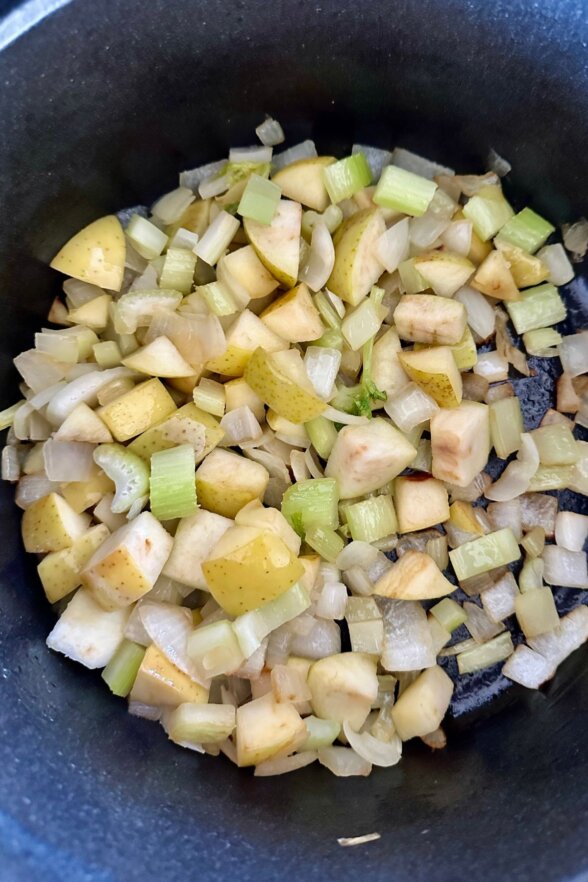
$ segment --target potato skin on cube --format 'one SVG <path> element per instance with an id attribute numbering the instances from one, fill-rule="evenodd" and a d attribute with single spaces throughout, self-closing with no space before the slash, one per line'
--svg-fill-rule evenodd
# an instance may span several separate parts
<path id="1" fill-rule="evenodd" d="M 224 449 L 214 449 L 196 470 L 196 483 L 198 502 L 203 508 L 227 518 L 233 518 L 240 509 L 252 500 L 263 498 L 269 479 L 269 475 L 265 468 L 257 463 Z"/>
<path id="2" fill-rule="evenodd" d="M 135 387 L 101 408 L 97 411 L 98 415 L 106 424 L 117 441 L 124 442 L 146 431 L 154 425 L 172 414 L 177 408 L 172 398 L 158 378 L 153 378 Z"/>
<path id="3" fill-rule="evenodd" d="M 107 610 L 128 606 L 151 590 L 160 574 L 172 548 L 173 539 L 150 512 L 143 512 L 130 522 L 117 530 L 100 546 L 81 573 L 82 584 L 89 589 L 100 604 Z"/>
<path id="4" fill-rule="evenodd" d="M 466 326 L 466 310 L 461 302 L 437 295 L 419 294 L 411 295 L 407 294 L 402 297 L 394 312 L 394 321 L 399 337 L 406 341 L 430 344 L 451 345 L 457 344 L 463 337 Z"/>
<path id="5" fill-rule="evenodd" d="M 89 516 L 77 513 L 66 501 L 63 497 L 56 493 L 51 493 L 33 503 L 24 513 L 21 525 L 22 537 L 26 552 L 39 553 L 58 551 L 69 547 L 86 532 L 89 524 Z"/>
<path id="6" fill-rule="evenodd" d="M 444 482 L 466 487 L 487 465 L 490 449 L 489 411 L 486 404 L 465 400 L 457 408 L 442 408 L 433 415 L 430 422 L 432 450 L 432 470 L 433 476 Z"/>
<path id="7" fill-rule="evenodd" d="M 153 643 L 146 650 L 130 694 L 130 700 L 153 706 L 175 707 L 185 702 L 206 703 L 208 699 L 208 690 L 175 666 Z"/>
<path id="8" fill-rule="evenodd" d="M 236 736 L 238 765 L 242 767 L 256 765 L 269 758 L 287 755 L 297 749 L 307 738 L 307 728 L 299 713 L 292 704 L 275 702 L 271 692 L 259 698 L 240 706 L 237 710 Z"/>
<path id="9" fill-rule="evenodd" d="M 326 286 L 344 300 L 354 306 L 358 305 L 367 295 L 384 271 L 384 267 L 379 262 L 374 253 L 375 242 L 387 229 L 381 212 L 376 208 L 367 208 L 356 213 L 342 223 L 334 237 L 335 253 L 335 265 Z"/>
<path id="10" fill-rule="evenodd" d="M 233 524 L 233 520 L 203 509 L 200 509 L 193 514 L 180 520 L 174 538 L 172 550 L 163 569 L 163 575 L 180 583 L 196 589 L 208 590 L 202 570 L 202 564 L 223 535 Z"/>
<path id="11" fill-rule="evenodd" d="M 61 249 L 51 262 L 51 267 L 67 275 L 93 285 L 115 291 L 120 291 L 123 281 L 126 251 L 125 236 L 119 220 L 114 214 L 96 220 L 74 235 Z"/>

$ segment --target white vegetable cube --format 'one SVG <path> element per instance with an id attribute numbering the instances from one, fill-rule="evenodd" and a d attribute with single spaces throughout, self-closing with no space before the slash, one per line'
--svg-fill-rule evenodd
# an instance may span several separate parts
<path id="1" fill-rule="evenodd" d="M 144 512 L 132 521 L 119 529 L 106 540 L 92 557 L 81 574 L 82 584 L 89 589 L 104 608 L 111 609 L 128 606 L 151 590 L 162 570 L 172 549 L 173 539 L 150 512 Z"/>
<path id="2" fill-rule="evenodd" d="M 102 668 L 108 664 L 123 639 L 125 626 L 130 614 L 130 609 L 106 610 L 96 601 L 88 590 L 81 588 L 76 593 L 57 622 L 47 639 L 48 647 L 89 668 Z"/>
<path id="3" fill-rule="evenodd" d="M 306 284 L 302 283 L 277 299 L 261 313 L 261 319 L 273 332 L 283 339 L 293 343 L 316 340 L 323 334 L 324 328 L 318 311 L 313 302 Z"/>
<path id="4" fill-rule="evenodd" d="M 552 593 L 549 588 L 536 588 L 527 591 L 517 596 L 515 602 L 516 617 L 526 638 L 532 638 L 553 630 L 559 625 L 559 618 Z"/>
<path id="5" fill-rule="evenodd" d="M 416 455 L 416 450 L 404 436 L 390 424 L 380 419 L 374 419 L 366 425 L 358 425 L 346 426 L 339 432 L 328 460 L 325 475 L 337 479 L 341 499 L 354 498 L 376 490 L 394 478 L 412 462 Z"/>
<path id="6" fill-rule="evenodd" d="M 367 718 L 369 711 L 377 696 L 378 686 L 376 663 L 371 656 L 360 653 L 348 652 L 334 655 L 318 660 L 311 668 L 308 677 L 308 684 L 311 690 L 313 711 L 319 717 L 340 722 L 348 721 L 354 730 L 359 730 Z"/>
<path id="7" fill-rule="evenodd" d="M 397 734 L 404 741 L 431 733 L 440 725 L 449 706 L 453 692 L 453 683 L 447 674 L 438 665 L 427 669 L 403 692 L 392 709 L 392 717 Z"/>
<path id="8" fill-rule="evenodd" d="M 394 321 L 399 337 L 404 340 L 429 344 L 453 345 L 459 343 L 464 334 L 467 320 L 466 311 L 462 303 L 441 296 L 425 294 L 408 294 L 402 297 L 394 312 Z"/>
<path id="9" fill-rule="evenodd" d="M 419 476 L 399 477 L 394 486 L 394 499 L 400 532 L 405 533 L 424 529 L 448 520 L 449 516 L 448 491 L 442 482 L 433 478 L 423 478 Z"/>
<path id="10" fill-rule="evenodd" d="M 203 509 L 200 509 L 192 515 L 181 519 L 176 531 L 171 552 L 163 570 L 163 575 L 180 583 L 196 589 L 208 590 L 202 571 L 202 564 L 208 557 L 213 548 L 224 533 L 233 525 L 233 520 Z"/>
<path id="11" fill-rule="evenodd" d="M 263 498 L 269 479 L 269 474 L 263 466 L 227 450 L 215 449 L 205 459 L 196 471 L 196 482 L 198 501 L 202 507 L 228 518 L 233 518 L 240 509 L 252 500 Z"/>
<path id="12" fill-rule="evenodd" d="M 490 436 L 488 407 L 481 403 L 465 400 L 457 408 L 442 408 L 431 416 L 430 426 L 432 449 L 432 475 L 442 481 L 465 488 L 484 468 L 488 461 L 490 450 Z"/>
<path id="13" fill-rule="evenodd" d="M 299 713 L 292 704 L 275 702 L 272 693 L 267 694 L 239 707 L 237 713 L 236 739 L 237 743 L 237 761 L 239 766 L 256 765 L 271 757 L 285 756 L 297 749 L 306 740 L 307 734 L 306 726 Z"/>

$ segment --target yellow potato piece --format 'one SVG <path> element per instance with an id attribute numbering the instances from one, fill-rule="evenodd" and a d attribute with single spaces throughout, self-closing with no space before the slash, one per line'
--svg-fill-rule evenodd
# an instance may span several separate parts
<path id="1" fill-rule="evenodd" d="M 206 367 L 208 371 L 221 374 L 222 376 L 235 378 L 243 376 L 248 363 L 252 355 L 252 351 L 238 346 L 229 345 L 223 354 L 207 362 Z"/>
<path id="2" fill-rule="evenodd" d="M 123 279 L 126 253 L 126 247 L 124 233 L 119 220 L 113 215 L 109 215 L 95 221 L 84 228 L 70 239 L 61 249 L 51 262 L 51 267 L 69 276 L 94 285 L 111 290 L 120 291 Z"/>
<path id="3" fill-rule="evenodd" d="M 464 333 L 460 341 L 449 346 L 456 364 L 459 372 L 464 372 L 469 370 L 477 364 L 478 358 L 476 344 L 469 326 L 466 325 Z M 422 349 L 431 348 L 423 343 L 415 343 L 413 349 L 415 352 Z M 374 346 L 374 355 L 377 349 Z M 379 385 L 378 388 L 383 388 Z"/>
<path id="4" fill-rule="evenodd" d="M 40 553 L 58 551 L 69 547 L 86 532 L 89 524 L 89 516 L 78 513 L 68 504 L 64 498 L 56 493 L 51 493 L 33 503 L 24 513 L 21 524 L 23 540 L 26 552 Z"/>
<path id="5" fill-rule="evenodd" d="M 305 741 L 308 733 L 305 723 L 292 704 L 275 702 L 272 695 L 268 693 L 260 698 L 240 706 L 237 711 L 236 739 L 237 743 L 237 760 L 239 767 L 256 765 L 270 758 L 290 754 Z"/>
<path id="6" fill-rule="evenodd" d="M 310 293 L 306 284 L 302 283 L 277 299 L 261 313 L 260 317 L 271 330 L 283 339 L 293 343 L 316 340 L 323 335 L 324 329 L 319 313 L 312 300 Z"/>
<path id="7" fill-rule="evenodd" d="M 37 570 L 47 598 L 50 603 L 54 603 L 65 597 L 81 585 L 80 572 L 94 553 L 110 534 L 108 528 L 103 525 L 98 525 L 90 529 L 69 548 L 50 553 L 38 565 Z"/>
<path id="8" fill-rule="evenodd" d="M 67 318 L 71 323 L 85 326 L 96 331 L 104 330 L 108 323 L 110 305 L 112 301 L 111 295 L 106 294 L 97 297 L 77 308 L 69 311 Z"/>
<path id="9" fill-rule="evenodd" d="M 185 673 L 170 662 L 167 657 L 153 644 L 147 648 L 135 680 L 130 696 L 130 700 L 154 706 L 175 707 L 185 702 L 204 703 L 208 702 L 208 690 L 194 681 Z"/>
<path id="10" fill-rule="evenodd" d="M 405 351 L 399 354 L 399 359 L 405 371 L 411 379 L 442 407 L 453 407 L 459 405 L 462 399 L 462 381 L 461 376 L 450 348 L 445 346 L 430 348 L 411 352 Z"/>
<path id="11" fill-rule="evenodd" d="M 403 600 L 425 600 L 445 596 L 455 591 L 455 586 L 447 580 L 431 557 L 424 552 L 409 550 L 378 580 L 374 589 L 374 593 L 383 596 Z"/>
<path id="12" fill-rule="evenodd" d="M 415 737 L 426 735 L 436 730 L 442 721 L 448 708 L 454 688 L 453 683 L 447 674 L 438 665 L 425 670 L 401 695 L 392 709 L 392 717 L 396 731 L 400 738 L 405 741 Z"/>
<path id="13" fill-rule="evenodd" d="M 484 535 L 484 530 L 481 525 L 475 514 L 473 506 L 468 502 L 460 500 L 456 500 L 449 508 L 449 519 L 455 527 L 464 531 L 480 535 Z"/>
<path id="14" fill-rule="evenodd" d="M 94 506 L 107 494 L 114 493 L 115 488 L 114 484 L 106 474 L 100 470 L 96 469 L 96 474 L 87 481 L 81 482 L 71 482 L 62 484 L 60 490 L 64 498 L 76 512 L 81 513 Z"/>
<path id="15" fill-rule="evenodd" d="M 519 247 L 503 241 L 498 236 L 495 242 L 496 248 L 503 253 L 510 266 L 510 271 L 517 287 L 522 288 L 538 285 L 549 278 L 549 267 L 539 257 L 530 254 Z"/>
<path id="16" fill-rule="evenodd" d="M 196 200 L 189 205 L 179 220 L 173 224 L 166 227 L 166 233 L 171 241 L 178 230 L 182 228 L 194 233 L 201 237 L 204 233 L 209 224 L 210 208 L 212 200 Z"/>
<path id="17" fill-rule="evenodd" d="M 170 415 L 176 410 L 176 406 L 172 398 L 158 378 L 154 378 L 135 387 L 97 410 L 98 416 L 105 422 L 115 439 L 121 442 L 126 441 L 144 432 Z"/>
<path id="18" fill-rule="evenodd" d="M 277 288 L 279 283 L 268 271 L 255 252 L 251 244 L 229 253 L 222 258 L 222 268 L 244 288 L 253 300 L 266 297 Z"/>
<path id="19" fill-rule="evenodd" d="M 356 213 L 342 223 L 334 237 L 335 251 L 335 262 L 333 271 L 327 283 L 327 287 L 344 300 L 352 305 L 357 305 L 365 298 L 384 270 L 374 254 L 375 241 L 385 232 L 386 228 L 382 213 L 379 209 L 367 208 Z"/>
<path id="20" fill-rule="evenodd" d="M 281 199 L 270 225 L 263 224 L 249 218 L 244 218 L 243 223 L 245 233 L 259 258 L 271 275 L 286 287 L 291 288 L 296 284 L 299 267 L 302 210 L 299 203 Z"/>
<path id="21" fill-rule="evenodd" d="M 234 518 L 238 511 L 251 501 L 263 498 L 269 479 L 269 474 L 263 466 L 227 450 L 215 449 L 209 454 L 196 471 L 196 484 L 198 501 L 201 507 L 229 518 Z"/>
<path id="22" fill-rule="evenodd" d="M 511 272 L 509 264 L 502 251 L 493 250 L 488 255 L 478 269 L 471 283 L 472 287 L 482 293 L 497 299 L 509 301 L 520 299 L 520 294 Z"/>
<path id="23" fill-rule="evenodd" d="M 201 565 L 210 592 L 219 605 L 230 615 L 237 616 L 263 605 L 281 595 L 303 575 L 304 569 L 296 556 L 280 537 L 269 531 L 250 527 L 235 527 L 226 532 L 212 551 L 209 559 Z M 230 550 L 235 537 L 239 541 L 249 539 L 245 544 Z"/>
<path id="24" fill-rule="evenodd" d="M 416 256 L 413 260 L 413 266 L 438 296 L 451 297 L 464 285 L 475 271 L 475 266 L 469 259 L 461 255 L 445 251 L 434 251 Z"/>
<path id="25" fill-rule="evenodd" d="M 330 201 L 324 182 L 323 170 L 337 160 L 331 156 L 320 156 L 295 161 L 277 172 L 271 179 L 280 186 L 284 196 L 317 211 L 321 212 L 326 209 Z"/>
<path id="26" fill-rule="evenodd" d="M 132 441 L 128 446 L 136 454 L 149 461 L 153 453 L 169 449 L 180 443 L 186 443 L 194 424 L 204 426 L 204 447 L 200 452 L 196 452 L 196 463 L 201 462 L 218 444 L 224 436 L 224 431 L 220 427 L 218 420 L 192 403 L 188 403 L 180 408 L 168 418 L 147 430 Z M 182 428 L 185 423 L 186 439 L 182 440 L 181 436 Z M 178 437 L 181 440 L 173 440 L 165 435 L 169 432 L 169 436 Z M 170 424 L 174 424 L 174 429 L 170 428 Z M 175 428 L 180 434 L 176 436 Z"/>
<path id="27" fill-rule="evenodd" d="M 423 479 L 417 476 L 398 477 L 394 484 L 394 501 L 400 532 L 406 533 L 427 528 L 446 521 L 449 517 L 448 492 L 443 483 L 433 478 L 428 478 Z"/>
<path id="28" fill-rule="evenodd" d="M 310 392 L 297 385 L 278 368 L 271 355 L 259 347 L 254 353 L 246 368 L 244 376 L 249 385 L 269 407 L 273 409 L 276 413 L 294 423 L 304 423 L 321 414 L 326 407 L 326 403 Z"/>

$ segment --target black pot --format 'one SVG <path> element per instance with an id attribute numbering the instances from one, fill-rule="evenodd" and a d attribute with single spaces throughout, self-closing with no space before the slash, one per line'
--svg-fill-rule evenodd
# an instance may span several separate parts
<path id="1" fill-rule="evenodd" d="M 29 345 L 61 283 L 46 264 L 65 239 L 89 220 L 123 206 L 146 202 L 174 184 L 178 170 L 225 154 L 229 144 L 247 143 L 265 112 L 278 116 L 291 143 L 312 135 L 324 150 L 343 152 L 354 139 L 386 146 L 398 143 L 465 170 L 479 171 L 490 146 L 513 162 L 513 199 L 532 196 L 533 206 L 557 222 L 575 219 L 588 205 L 585 159 L 588 142 L 588 13 L 585 0 L 485 3 L 460 0 L 399 0 L 395 2 L 198 0 L 31 0 L 10 6 L 0 24 L 0 183 L 2 224 L 0 231 L 0 366 L 3 404 L 12 402 L 17 383 L 10 359 Z M 585 652 L 575 653 L 548 688 L 540 693 L 504 692 L 499 715 L 492 703 L 483 722 L 469 717 L 454 727 L 447 751 L 433 756 L 422 746 L 409 746 L 399 767 L 377 771 L 368 779 L 336 779 L 317 766 L 283 779 L 258 779 L 221 761 L 195 756 L 168 743 L 160 727 L 127 716 L 124 703 L 109 696 L 97 677 L 46 651 L 44 643 L 53 615 L 42 599 L 33 561 L 22 552 L 11 488 L 0 487 L 2 542 L 0 549 L 0 648 L 3 682 L 0 712 L 0 878 L 9 882 L 111 882 L 115 880 L 342 880 L 549 882 L 586 879 L 588 678 Z M 336 837 L 376 832 L 383 838 L 359 849 L 341 849 Z M 569 294 L 586 305 L 585 290 L 578 280 Z"/>

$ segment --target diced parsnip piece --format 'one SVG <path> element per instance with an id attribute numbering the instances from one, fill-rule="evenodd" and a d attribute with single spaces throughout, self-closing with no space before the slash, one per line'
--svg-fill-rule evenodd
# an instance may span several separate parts
<path id="1" fill-rule="evenodd" d="M 553 630 L 559 625 L 559 618 L 551 589 L 547 588 L 529 589 L 515 598 L 515 610 L 518 622 L 526 638 L 532 638 Z"/>
<path id="2" fill-rule="evenodd" d="M 47 598 L 50 603 L 54 603 L 65 597 L 81 585 L 80 572 L 94 553 L 107 538 L 110 534 L 108 528 L 101 524 L 91 528 L 73 543 L 71 547 L 50 553 L 39 563 L 37 570 Z"/>
<path id="3" fill-rule="evenodd" d="M 420 476 L 398 477 L 394 485 L 394 500 L 400 533 L 406 533 L 424 529 L 446 521 L 449 517 L 448 492 L 444 484 L 436 479 L 428 477 L 423 480 Z"/>
<path id="4" fill-rule="evenodd" d="M 262 312 L 260 318 L 273 332 L 283 339 L 293 343 L 310 341 L 315 340 L 322 336 L 324 329 L 319 313 L 313 301 L 306 284 L 301 283 L 290 291 L 278 298 Z"/>
<path id="5" fill-rule="evenodd" d="M 79 513 L 83 512 L 97 505 L 105 495 L 113 493 L 115 488 L 113 482 L 100 470 L 96 469 L 96 473 L 88 481 L 82 482 L 72 482 L 61 484 L 61 493 L 64 498 L 75 511 Z"/>
<path id="6" fill-rule="evenodd" d="M 166 378 L 181 377 L 188 377 L 194 375 L 194 369 L 182 356 L 174 344 L 166 336 L 160 336 L 145 346 L 135 351 L 123 359 L 123 364 L 130 369 L 153 376 Z"/>
<path id="7" fill-rule="evenodd" d="M 84 326 L 93 330 L 100 331 L 105 329 L 108 323 L 110 306 L 112 299 L 111 295 L 104 294 L 85 303 L 79 307 L 68 312 L 67 319 L 72 324 Z"/>
<path id="8" fill-rule="evenodd" d="M 124 630 L 131 610 L 122 609 L 107 611 L 97 603 L 87 590 L 80 588 L 73 597 L 48 636 L 47 641 L 48 647 L 85 666 L 92 669 L 104 667 L 111 660 L 124 636 Z"/>
<path id="9" fill-rule="evenodd" d="M 402 352 L 399 356 L 400 363 L 407 374 L 416 383 L 442 407 L 454 407 L 460 405 L 462 398 L 462 379 L 452 352 L 448 346 L 439 346 L 433 348 Z"/>
<path id="10" fill-rule="evenodd" d="M 82 584 L 92 592 L 97 600 L 107 609 L 126 607 L 150 591 L 160 574 L 172 548 L 172 538 L 150 512 L 143 512 L 130 522 L 113 533 L 98 549 L 81 572 Z"/>
<path id="11" fill-rule="evenodd" d="M 332 164 L 336 161 L 334 157 L 328 156 L 318 156 L 296 161 L 279 170 L 271 179 L 281 187 L 283 196 L 319 212 L 324 211 L 329 204 L 329 197 L 324 182 L 323 172 L 325 167 Z"/>
<path id="12" fill-rule="evenodd" d="M 144 459 L 149 461 L 153 453 L 169 449 L 179 443 L 193 443 L 195 450 L 197 464 L 205 458 L 218 444 L 222 440 L 224 433 L 215 417 L 205 412 L 192 403 L 188 403 L 176 411 L 172 415 L 134 439 L 129 445 L 129 449 Z M 204 431 L 204 437 L 202 450 L 198 441 L 201 426 Z"/>
<path id="13" fill-rule="evenodd" d="M 414 267 L 436 294 L 445 297 L 452 297 L 468 280 L 475 271 L 475 266 L 467 257 L 447 251 L 433 251 L 419 255 L 414 258 Z"/>
<path id="14" fill-rule="evenodd" d="M 189 747 L 193 745 L 217 743 L 224 741 L 233 733 L 236 723 L 236 709 L 231 705 L 185 702 L 169 713 L 166 720 L 166 729 L 169 739 L 180 745 Z"/>
<path id="15" fill-rule="evenodd" d="M 216 601 L 230 615 L 237 616 L 263 605 L 278 597 L 294 584 L 304 574 L 304 568 L 290 548 L 275 533 L 255 527 L 236 526 L 229 529 L 214 546 L 207 560 L 202 563 L 202 570 L 208 588 Z"/>
<path id="16" fill-rule="evenodd" d="M 232 519 L 240 509 L 253 499 L 262 499 L 268 484 L 269 475 L 265 468 L 257 463 L 226 450 L 216 449 L 209 454 L 196 471 L 196 484 L 199 503 L 203 508 Z"/>
<path id="17" fill-rule="evenodd" d="M 232 520 L 201 508 L 191 516 L 180 519 L 175 533 L 172 550 L 163 568 L 163 575 L 180 583 L 195 589 L 207 590 L 207 585 L 202 570 L 202 564 L 220 539 L 233 524 Z"/>
<path id="18" fill-rule="evenodd" d="M 445 596 L 455 591 L 455 586 L 445 578 L 432 558 L 426 553 L 412 549 L 407 552 L 389 569 L 376 582 L 374 593 L 386 597 L 403 600 L 426 600 Z"/>
<path id="19" fill-rule="evenodd" d="M 160 381 L 154 378 L 139 385 L 98 409 L 97 413 L 106 424 L 117 441 L 126 441 L 144 432 L 170 415 L 176 410 L 176 406 L 171 396 Z"/>
<path id="20" fill-rule="evenodd" d="M 93 443 L 98 444 L 112 442 L 112 436 L 106 425 L 94 411 L 86 404 L 82 402 L 68 415 L 54 436 L 55 440 L 62 441 L 73 441 Z"/>
<path id="21" fill-rule="evenodd" d="M 272 757 L 285 756 L 295 751 L 307 738 L 307 727 L 293 704 L 275 702 L 271 692 L 259 698 L 238 707 L 236 722 L 237 762 L 240 767 L 256 765 Z"/>
<path id="22" fill-rule="evenodd" d="M 153 643 L 146 650 L 130 694 L 130 701 L 158 707 L 176 707 L 186 702 L 204 704 L 208 701 L 208 690 L 193 680 L 189 676 L 174 665 Z"/>
<path id="23" fill-rule="evenodd" d="M 89 517 L 84 514 L 79 514 L 68 504 L 64 498 L 56 493 L 50 493 L 35 502 L 24 512 L 21 525 L 24 547 L 27 552 L 40 553 L 58 551 L 69 547 L 86 532 L 89 524 Z"/>
<path id="24" fill-rule="evenodd" d="M 348 721 L 354 730 L 359 730 L 365 721 L 378 694 L 377 662 L 367 654 L 347 652 L 320 659 L 313 664 L 308 675 L 308 683 L 312 696 L 311 700 L 313 711 L 318 717 L 340 723 Z"/>
<path id="25" fill-rule="evenodd" d="M 385 269 L 377 258 L 375 252 L 375 243 L 387 229 L 380 209 L 368 208 L 357 212 L 343 222 L 334 237 L 335 253 L 335 262 L 333 271 L 327 283 L 327 287 L 344 300 L 354 306 L 360 303 L 368 294 Z"/>
<path id="26" fill-rule="evenodd" d="M 508 261 L 502 251 L 492 250 L 479 267 L 471 283 L 472 287 L 487 295 L 499 300 L 519 300 L 519 291 L 510 270 Z"/>
<path id="27" fill-rule="evenodd" d="M 364 425 L 345 426 L 339 433 L 328 460 L 325 475 L 337 480 L 341 499 L 354 498 L 376 490 L 400 474 L 415 458 L 416 450 L 403 434 L 382 419 L 377 418 Z"/>
<path id="28" fill-rule="evenodd" d="M 250 310 L 244 309 L 226 332 L 227 349 L 224 353 L 207 362 L 206 366 L 208 370 L 230 377 L 242 376 L 248 363 L 254 352 L 258 347 L 269 353 L 288 349 L 288 343 L 276 334 Z"/>
<path id="29" fill-rule="evenodd" d="M 394 321 L 399 337 L 404 340 L 431 344 L 454 345 L 462 339 L 466 326 L 466 310 L 461 302 L 430 294 L 403 295 L 394 312 Z"/>
<path id="30" fill-rule="evenodd" d="M 279 510 L 271 507 L 265 508 L 257 498 L 245 506 L 235 515 L 235 523 L 240 526 L 245 526 L 268 530 L 278 536 L 295 555 L 299 554 L 302 541 Z"/>
<path id="31" fill-rule="evenodd" d="M 232 283 L 244 288 L 251 299 L 258 299 L 266 297 L 276 289 L 279 283 L 268 271 L 255 252 L 251 244 L 229 253 L 222 258 L 217 267 L 217 273 L 223 275 L 230 288 Z"/>
<path id="32" fill-rule="evenodd" d="M 519 247 L 502 240 L 498 237 L 494 243 L 497 249 L 502 252 L 510 267 L 510 272 L 517 288 L 524 288 L 536 285 L 549 279 L 549 268 L 539 255 L 532 255 Z"/>
<path id="33" fill-rule="evenodd" d="M 430 422 L 433 461 L 432 466 L 433 475 L 440 480 L 465 488 L 484 468 L 488 461 L 490 449 L 490 437 L 488 407 L 481 403 L 464 400 L 457 408 L 442 408 L 433 415 Z"/>
<path id="34" fill-rule="evenodd" d="M 51 262 L 51 267 L 73 278 L 111 290 L 120 291 L 123 280 L 126 252 L 125 236 L 120 223 L 116 216 L 110 215 L 94 221 L 71 238 L 61 249 Z"/>
<path id="35" fill-rule="evenodd" d="M 424 736 L 438 728 L 442 721 L 449 706 L 453 692 L 454 686 L 452 681 L 442 668 L 436 666 L 427 669 L 420 674 L 415 681 L 402 692 L 392 709 L 392 718 L 397 733 L 403 741 L 416 737 Z"/>
<path id="36" fill-rule="evenodd" d="M 327 406 L 313 391 L 309 380 L 307 386 L 301 385 L 286 372 L 276 356 L 259 347 L 253 354 L 245 370 L 245 378 L 249 385 L 263 401 L 279 415 L 294 423 L 304 423 L 320 415 Z"/>
<path id="37" fill-rule="evenodd" d="M 281 199 L 270 224 L 263 224 L 249 218 L 244 218 L 243 225 L 246 234 L 257 255 L 266 268 L 280 283 L 289 288 L 295 285 L 298 277 L 302 213 L 302 209 L 299 203 Z"/>
<path id="38" fill-rule="evenodd" d="M 377 388 L 386 393 L 387 398 L 392 398 L 408 383 L 409 379 L 400 361 L 401 344 L 395 328 L 390 328 L 374 343 L 372 355 L 372 380 Z"/>

